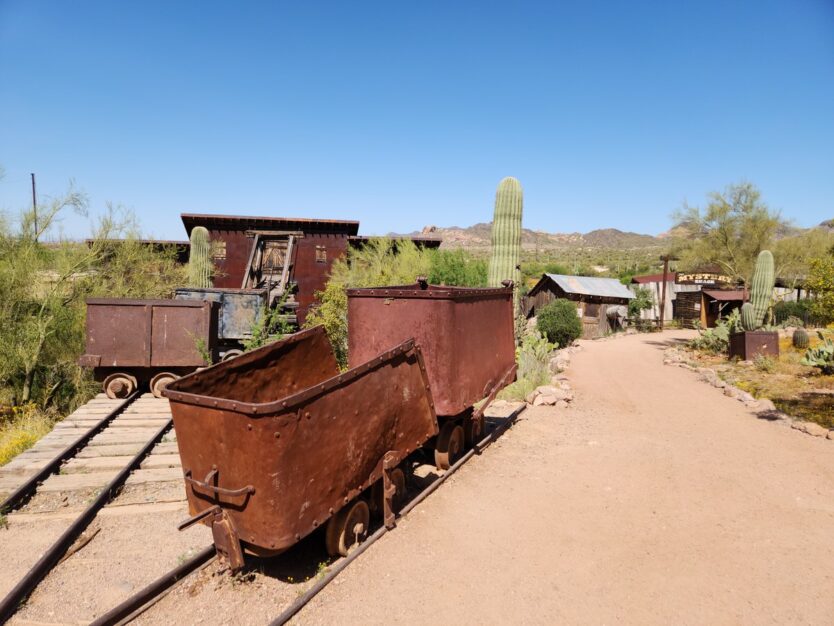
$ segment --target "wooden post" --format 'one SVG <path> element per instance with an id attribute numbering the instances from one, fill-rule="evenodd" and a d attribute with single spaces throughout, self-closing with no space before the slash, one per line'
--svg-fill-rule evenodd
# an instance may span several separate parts
<path id="1" fill-rule="evenodd" d="M 666 294 L 668 275 L 669 261 L 674 260 L 678 260 L 678 258 L 671 255 L 664 255 L 659 258 L 664 263 L 663 268 L 663 278 L 661 294 L 659 328 L 663 331 L 664 325 Z"/>

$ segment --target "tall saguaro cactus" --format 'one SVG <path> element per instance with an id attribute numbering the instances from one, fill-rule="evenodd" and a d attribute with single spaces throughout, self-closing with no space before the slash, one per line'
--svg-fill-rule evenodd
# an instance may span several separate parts
<path id="1" fill-rule="evenodd" d="M 210 288 L 212 285 L 211 281 L 212 267 L 209 233 L 205 227 L 197 226 L 192 229 L 190 237 L 190 249 L 188 267 L 187 269 L 189 286 L 195 288 Z"/>
<path id="2" fill-rule="evenodd" d="M 772 253 L 768 250 L 762 250 L 758 256 L 753 276 L 750 292 L 750 300 L 755 312 L 755 323 L 757 328 L 762 326 L 769 311 L 772 300 L 775 281 L 774 260 Z"/>
<path id="3" fill-rule="evenodd" d="M 488 278 L 489 286 L 499 287 L 504 280 L 512 280 L 514 284 L 514 307 L 517 315 L 519 306 L 520 259 L 521 249 L 521 231 L 523 200 L 523 194 L 520 182 L 516 178 L 506 177 L 499 184 L 496 194 L 494 216 L 492 227 L 492 247 Z"/>

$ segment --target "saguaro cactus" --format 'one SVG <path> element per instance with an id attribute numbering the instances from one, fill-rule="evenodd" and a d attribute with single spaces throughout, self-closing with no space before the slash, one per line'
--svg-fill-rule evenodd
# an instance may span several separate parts
<path id="1" fill-rule="evenodd" d="M 188 267 L 188 282 L 190 287 L 197 288 L 211 288 L 212 262 L 210 248 L 209 232 L 205 227 L 197 226 L 192 229 L 190 240 L 190 249 Z"/>
<path id="2" fill-rule="evenodd" d="M 755 327 L 758 328 L 763 325 L 770 308 L 775 280 L 774 265 L 774 261 L 772 253 L 768 250 L 762 250 L 758 256 L 754 272 L 750 291 L 751 295 L 750 299 L 755 311 Z"/>
<path id="3" fill-rule="evenodd" d="M 512 177 L 506 177 L 500 182 L 496 194 L 494 216 L 492 227 L 492 248 L 489 269 L 489 286 L 499 287 L 504 280 L 512 280 L 514 284 L 514 305 L 517 314 L 520 276 L 521 230 L 523 201 L 523 192 L 519 181 Z"/>
<path id="4" fill-rule="evenodd" d="M 754 306 L 749 302 L 745 302 L 741 308 L 741 322 L 742 326 L 745 331 L 751 331 L 756 330 L 757 326 Z"/>

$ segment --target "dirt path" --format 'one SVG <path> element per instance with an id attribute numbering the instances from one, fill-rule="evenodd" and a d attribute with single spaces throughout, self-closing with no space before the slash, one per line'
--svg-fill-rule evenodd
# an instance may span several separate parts
<path id="1" fill-rule="evenodd" d="M 616 623 L 645 624 L 834 623 L 834 447 L 831 443 L 755 417 L 743 405 L 698 380 L 694 373 L 661 365 L 665 345 L 687 333 L 671 332 L 592 343 L 574 357 L 569 376 L 577 394 L 571 409 L 535 408 L 482 457 L 475 459 L 359 559 L 296 618 L 297 624 L 347 623 Z"/>

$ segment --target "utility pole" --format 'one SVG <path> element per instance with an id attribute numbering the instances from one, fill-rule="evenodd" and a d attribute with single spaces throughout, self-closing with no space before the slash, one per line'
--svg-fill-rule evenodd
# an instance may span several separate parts
<path id="1" fill-rule="evenodd" d="M 38 235 L 37 210 L 36 191 L 35 174 L 31 172 L 32 198 L 33 205 L 34 227 L 35 240 L 37 243 Z"/>
<path id="2" fill-rule="evenodd" d="M 671 255 L 664 255 L 659 258 L 664 263 L 663 268 L 663 279 L 661 293 L 659 329 L 663 330 L 664 326 L 665 308 L 666 300 L 666 293 L 668 277 L 668 272 L 669 262 L 673 260 L 678 260 L 678 258 Z"/>

